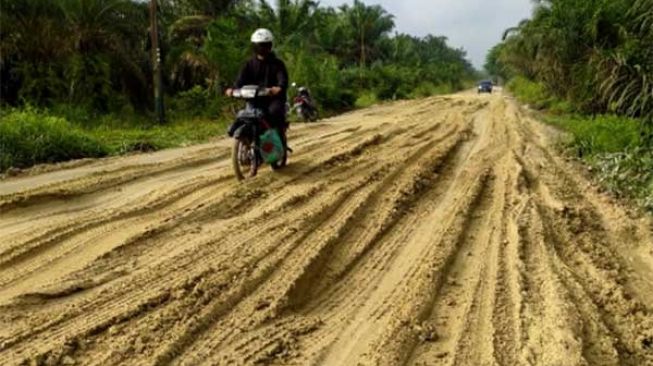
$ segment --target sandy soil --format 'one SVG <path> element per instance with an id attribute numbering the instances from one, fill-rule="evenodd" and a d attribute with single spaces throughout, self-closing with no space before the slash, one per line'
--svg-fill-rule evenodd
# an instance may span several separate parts
<path id="1" fill-rule="evenodd" d="M 276 174 L 265 167 L 257 178 L 239 185 L 232 175 L 229 156 L 230 141 L 148 154 L 74 164 L 0 181 L 0 365 L 38 364 L 49 365 L 253 365 L 653 365 L 653 223 L 603 196 L 554 150 L 547 129 L 523 113 L 508 97 L 461 94 L 379 106 L 293 129 L 290 137 L 295 153 L 288 168 Z"/>

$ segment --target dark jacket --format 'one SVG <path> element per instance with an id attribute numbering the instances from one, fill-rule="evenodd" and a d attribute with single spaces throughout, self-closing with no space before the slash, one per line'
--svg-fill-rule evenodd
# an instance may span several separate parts
<path id="1" fill-rule="evenodd" d="M 247 62 L 242 69 L 238 78 L 235 84 L 235 88 L 240 88 L 246 85 L 256 85 L 266 87 L 281 87 L 282 91 L 276 98 L 287 100 L 288 79 L 289 79 L 286 67 L 282 60 L 278 59 L 274 53 L 272 53 L 262 60 L 255 56 Z"/>

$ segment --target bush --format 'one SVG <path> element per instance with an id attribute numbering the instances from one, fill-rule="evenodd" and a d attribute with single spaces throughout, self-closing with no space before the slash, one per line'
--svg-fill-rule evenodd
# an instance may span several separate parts
<path id="1" fill-rule="evenodd" d="M 87 157 L 100 157 L 108 154 L 106 147 L 98 140 L 90 136 L 82 130 L 74 126 L 65 119 L 44 114 L 30 108 L 21 111 L 15 110 L 3 115 L 0 121 L 0 170 L 4 170 L 10 167 L 24 168 L 39 163 L 51 163 Z"/>
<path id="2" fill-rule="evenodd" d="M 536 109 L 544 109 L 550 106 L 552 100 L 551 96 L 547 93 L 543 84 L 529 80 L 523 77 L 514 77 L 507 85 L 508 89 L 522 102 L 530 105 Z"/>
<path id="3" fill-rule="evenodd" d="M 446 84 L 436 85 L 432 83 L 427 82 L 419 84 L 409 95 L 412 98 L 420 98 L 432 96 L 437 95 L 449 94 L 454 92 L 454 88 L 450 84 Z"/>
<path id="4" fill-rule="evenodd" d="M 573 115 L 575 116 L 556 116 L 546 118 L 548 122 L 569 132 L 573 138 L 567 144 L 575 153 L 593 167 L 599 180 L 603 187 L 619 196 L 632 198 L 640 202 L 643 207 L 653 211 L 653 151 L 649 148 L 644 147 L 640 130 L 641 121 L 613 115 L 591 116 Z"/>
<path id="5" fill-rule="evenodd" d="M 89 130 L 88 133 L 105 143 L 108 150 L 111 154 L 122 154 L 137 151 L 153 151 L 171 147 L 188 145 L 192 143 L 208 141 L 210 138 L 223 135 L 226 130 L 227 120 L 221 119 L 216 121 L 212 119 L 196 119 L 171 123 L 164 125 L 155 125 L 144 127 L 119 128 L 105 127 Z"/>
<path id="6" fill-rule="evenodd" d="M 227 119 L 187 119 L 162 125 L 147 124 L 137 118 L 120 120 L 116 117 L 102 116 L 97 128 L 83 127 L 62 117 L 55 116 L 46 111 L 38 111 L 32 108 L 21 110 L 1 110 L 0 115 L 0 172 L 12 167 L 26 168 L 39 163 L 53 163 L 75 159 L 121 154 L 137 151 L 149 151 L 207 141 L 211 138 L 225 134 Z"/>
<path id="7" fill-rule="evenodd" d="M 549 104 L 549 111 L 554 114 L 561 115 L 569 114 L 577 112 L 572 103 L 568 101 L 553 99 Z"/>
<path id="8" fill-rule="evenodd" d="M 341 110 L 350 108 L 354 105 L 355 97 L 351 89 L 351 85 L 344 76 L 339 68 L 337 59 L 327 54 L 322 54 L 314 55 L 308 52 L 307 53 L 303 47 L 298 50 L 289 51 L 284 53 L 283 57 L 288 67 L 292 80 L 298 84 L 309 88 L 315 100 L 323 111 L 334 110 Z"/>
<path id="9" fill-rule="evenodd" d="M 172 115 L 179 116 L 196 116 L 198 115 L 207 117 L 212 116 L 217 116 L 220 112 L 221 107 L 220 98 L 209 90 L 200 86 L 195 86 L 188 90 L 178 93 L 175 97 L 170 99 L 170 106 L 169 111 Z"/>
<path id="10" fill-rule="evenodd" d="M 371 91 L 369 91 L 360 94 L 355 103 L 356 108 L 366 108 L 378 103 L 378 98 L 375 92 Z"/>
<path id="11" fill-rule="evenodd" d="M 653 152 L 647 149 L 638 148 L 616 153 L 603 154 L 595 158 L 594 166 L 596 167 L 598 176 L 602 184 L 611 191 L 616 193 L 621 196 L 632 197 L 639 201 L 643 207 L 653 211 Z"/>
<path id="12" fill-rule="evenodd" d="M 548 122 L 570 132 L 574 138 L 571 142 L 571 146 L 576 152 L 579 157 L 590 157 L 599 154 L 622 152 L 640 146 L 640 133 L 638 120 L 611 115 L 605 115 L 592 117 L 588 116 L 575 115 L 571 116 L 554 116 L 547 119 Z"/>
<path id="13" fill-rule="evenodd" d="M 50 107 L 48 110 L 51 115 L 60 117 L 66 120 L 85 126 L 90 126 L 97 122 L 98 116 L 99 114 L 94 112 L 89 108 L 80 104 L 64 103 L 59 103 Z"/>

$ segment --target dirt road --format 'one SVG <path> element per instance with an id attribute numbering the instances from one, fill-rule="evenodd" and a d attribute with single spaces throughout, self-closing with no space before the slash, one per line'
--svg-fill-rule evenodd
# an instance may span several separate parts
<path id="1" fill-rule="evenodd" d="M 231 173 L 228 139 L 204 146 L 98 161 L 0 181 L 0 364 L 151 365 L 653 365 L 653 226 L 649 218 L 636 218 L 596 190 L 570 164 L 553 152 L 547 129 L 529 118 L 507 97 L 463 94 L 380 106 L 292 130 L 291 139 L 295 152 L 287 169 L 276 174 L 265 168 L 256 179 L 239 185 Z"/>

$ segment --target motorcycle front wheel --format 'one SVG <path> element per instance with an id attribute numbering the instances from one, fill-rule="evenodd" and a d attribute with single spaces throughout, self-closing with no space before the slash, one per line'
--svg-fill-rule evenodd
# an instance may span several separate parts
<path id="1" fill-rule="evenodd" d="M 309 113 L 303 108 L 300 109 L 299 108 L 297 113 L 303 123 L 309 122 Z"/>
<path id="2" fill-rule="evenodd" d="M 256 176 L 258 169 L 258 164 L 256 156 L 252 148 L 251 143 L 247 143 L 235 138 L 232 150 L 232 163 L 235 175 L 238 181 L 242 181 L 247 177 L 252 177 Z"/>

